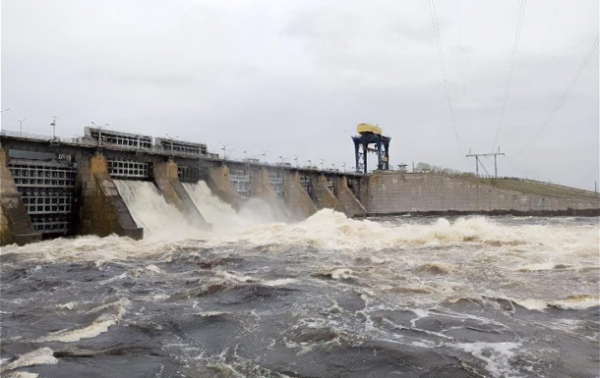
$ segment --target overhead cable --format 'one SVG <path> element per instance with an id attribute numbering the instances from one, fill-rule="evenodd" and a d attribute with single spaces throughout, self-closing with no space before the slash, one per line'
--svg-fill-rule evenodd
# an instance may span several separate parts
<path id="1" fill-rule="evenodd" d="M 517 24 L 515 34 L 513 45 L 511 52 L 509 64 L 509 68 L 500 113 L 500 117 L 492 147 L 492 150 L 495 150 L 498 140 L 501 128 L 503 124 L 505 115 L 506 107 L 511 89 L 512 77 L 514 70 L 521 33 L 527 0 L 522 0 Z"/>
<path id="2" fill-rule="evenodd" d="M 432 20 L 436 44 L 440 63 L 440 67 L 442 75 L 443 84 L 451 118 L 451 125 L 452 125 L 456 142 L 459 151 L 462 155 L 462 150 L 459 139 L 456 122 L 454 107 L 452 102 L 447 73 L 441 42 L 440 34 L 435 7 L 434 0 L 429 0 L 430 8 L 430 12 Z"/>
<path id="3" fill-rule="evenodd" d="M 529 147 L 542 133 L 548 126 L 571 92 L 573 86 L 578 80 L 581 74 L 594 54 L 594 51 L 598 48 L 599 42 L 599 35 L 597 35 L 594 41 L 588 50 L 585 56 L 565 89 L 561 94 L 557 102 L 551 110 L 550 113 L 534 136 L 522 149 L 516 153 L 519 154 Z"/>

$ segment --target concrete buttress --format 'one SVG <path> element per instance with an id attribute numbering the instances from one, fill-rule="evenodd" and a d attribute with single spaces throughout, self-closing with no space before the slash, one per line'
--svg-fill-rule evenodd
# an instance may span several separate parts
<path id="1" fill-rule="evenodd" d="M 284 221 L 290 218 L 289 213 L 282 199 L 277 194 L 274 189 L 268 172 L 264 167 L 260 169 L 252 172 L 251 187 L 251 197 L 260 199 L 266 202 L 272 212 L 273 216 L 276 220 Z"/>
<path id="2" fill-rule="evenodd" d="M 143 228 L 138 227 L 108 172 L 106 159 L 101 155 L 96 155 L 91 158 L 87 156 L 78 156 L 78 181 L 81 187 L 81 201 L 78 230 L 78 234 L 93 234 L 103 237 L 114 233 L 120 236 L 127 236 L 136 240 L 143 239 Z"/>
<path id="3" fill-rule="evenodd" d="M 283 190 L 283 198 L 285 203 L 292 214 L 292 217 L 299 219 L 307 218 L 312 215 L 318 210 L 307 191 L 301 184 L 298 171 L 291 173 L 287 173 L 284 177 L 283 181 L 284 185 Z"/>
<path id="4" fill-rule="evenodd" d="M 166 202 L 174 206 L 193 224 L 199 227 L 206 227 L 208 224 L 196 206 L 179 180 L 178 175 L 178 169 L 177 164 L 172 161 L 155 163 L 153 169 L 154 182 L 165 199 Z"/>
<path id="5" fill-rule="evenodd" d="M 323 175 L 319 175 L 316 179 L 311 181 L 312 189 L 315 198 L 317 203 L 318 208 L 329 208 L 339 212 L 344 212 L 344 209 L 338 200 L 333 193 L 328 187 L 328 183 L 326 177 Z"/>
<path id="6" fill-rule="evenodd" d="M 7 166 L 7 152 L 0 148 L 0 245 L 5 245 L 15 243 L 20 245 L 41 240 L 41 234 L 34 232 L 30 217 L 27 213 L 20 194 L 17 190 L 15 184 L 13 177 Z"/>
<path id="7" fill-rule="evenodd" d="M 230 178 L 230 172 L 227 166 L 223 165 L 222 166 L 209 169 L 206 182 L 213 194 L 217 195 L 220 199 L 233 206 L 234 209 L 238 210 L 243 202 L 241 198 L 235 190 Z"/>
<path id="8" fill-rule="evenodd" d="M 349 217 L 361 216 L 365 217 L 367 212 L 365 208 L 355 196 L 352 192 L 348 186 L 347 178 L 344 176 L 334 178 L 333 182 L 334 186 L 334 192 L 337 198 L 344 209 L 345 214 Z"/>

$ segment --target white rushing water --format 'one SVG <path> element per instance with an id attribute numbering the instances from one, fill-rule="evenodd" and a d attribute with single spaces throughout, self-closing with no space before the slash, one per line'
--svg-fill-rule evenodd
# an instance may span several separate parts
<path id="1" fill-rule="evenodd" d="M 236 229 L 245 226 L 248 222 L 237 213 L 230 204 L 228 204 L 213 194 L 207 184 L 203 181 L 194 184 L 190 183 L 183 183 L 184 188 L 200 212 L 208 223 L 212 224 L 213 229 L 231 228 Z"/>
<path id="2" fill-rule="evenodd" d="M 278 218 L 274 211 L 267 203 L 260 199 L 252 198 L 244 203 L 238 213 L 228 204 L 212 193 L 206 182 L 200 181 L 196 183 L 184 183 L 183 185 L 188 194 L 207 222 L 211 223 L 215 232 L 220 233 L 234 233 L 251 228 L 256 225 L 263 225 L 274 223 Z"/>
<path id="3" fill-rule="evenodd" d="M 193 227 L 175 207 L 167 203 L 152 182 L 142 181 L 114 180 L 116 187 L 127 205 L 138 226 L 144 228 L 144 237 L 154 240 L 171 240 L 202 237 L 203 230 Z"/>

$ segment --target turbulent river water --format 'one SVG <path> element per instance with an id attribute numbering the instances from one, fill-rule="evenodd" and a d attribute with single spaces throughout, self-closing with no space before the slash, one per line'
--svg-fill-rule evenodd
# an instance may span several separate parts
<path id="1" fill-rule="evenodd" d="M 356 220 L 326 209 L 303 221 L 294 223 L 272 222 L 260 202 L 251 202 L 238 213 L 212 195 L 203 182 L 185 187 L 213 229 L 196 230 L 162 199 L 150 182 L 116 182 L 137 223 L 145 229 L 145 240 L 137 241 L 115 236 L 56 239 L 21 247 L 7 246 L 1 250 L 0 326 L 1 334 L 0 374 L 4 377 L 127 377 L 599 377 L 599 218 L 431 217 L 392 217 Z"/>

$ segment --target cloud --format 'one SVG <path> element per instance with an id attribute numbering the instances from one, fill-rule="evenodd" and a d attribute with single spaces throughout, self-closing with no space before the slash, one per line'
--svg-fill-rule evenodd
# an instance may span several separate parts
<path id="1" fill-rule="evenodd" d="M 354 161 L 351 136 L 359 122 L 378 123 L 392 139 L 392 163 L 420 161 L 456 169 L 473 170 L 472 162 L 457 148 L 443 84 L 428 2 L 383 0 L 368 4 L 357 0 L 322 2 L 269 1 L 265 0 L 221 2 L 180 0 L 168 3 L 160 1 L 57 1 L 9 0 L 3 1 L 2 60 L 2 102 L 13 110 L 2 114 L 3 127 L 16 128 L 18 119 L 28 118 L 25 128 L 31 132 L 48 133 L 51 117 L 59 116 L 57 132 L 77 136 L 90 121 L 109 123 L 116 129 L 162 136 L 165 132 L 209 144 L 209 150 L 218 151 L 220 141 L 231 143 L 231 148 L 252 155 L 269 148 L 269 157 L 301 155 L 303 160 L 325 159 L 330 164 Z M 545 130 L 522 152 L 547 119 L 598 32 L 598 1 L 580 0 L 576 4 L 557 1 L 528 0 L 504 121 L 498 138 L 507 155 L 499 169 L 506 175 L 523 175 L 523 160 L 545 178 L 571 185 L 589 188 L 594 178 L 598 181 L 598 58 L 596 53 Z M 499 121 L 519 10 L 519 2 L 457 1 L 435 2 L 449 88 L 462 147 L 484 152 L 491 148 Z"/>

